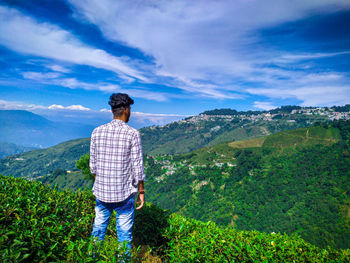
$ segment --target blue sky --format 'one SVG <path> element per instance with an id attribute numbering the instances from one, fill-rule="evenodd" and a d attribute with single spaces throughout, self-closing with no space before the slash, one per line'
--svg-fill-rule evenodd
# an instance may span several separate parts
<path id="1" fill-rule="evenodd" d="M 101 123 L 111 118 L 107 102 L 111 93 L 118 92 L 128 93 L 135 101 L 132 120 L 135 127 L 153 124 L 162 124 L 215 108 L 230 108 L 238 110 L 266 110 L 284 105 L 323 106 L 343 105 L 350 102 L 350 0 L 311 0 L 305 1 L 275 0 L 196 1 L 180 0 L 176 1 L 84 0 L 39 0 L 29 1 L 13 0 L 0 2 L 0 109 L 26 109 L 54 119 L 78 120 L 88 123 Z"/>

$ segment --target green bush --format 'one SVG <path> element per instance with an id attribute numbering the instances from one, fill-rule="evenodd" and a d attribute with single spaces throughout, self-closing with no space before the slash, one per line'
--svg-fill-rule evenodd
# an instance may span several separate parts
<path id="1" fill-rule="evenodd" d="M 296 235 L 291 237 L 285 234 L 275 233 L 268 234 L 255 231 L 237 231 L 231 228 L 220 228 L 214 223 L 210 221 L 206 223 L 191 219 L 187 219 L 179 215 L 172 214 L 169 221 L 169 227 L 163 235 L 169 239 L 166 255 L 166 262 L 349 262 L 350 258 L 350 249 L 336 251 L 331 248 L 325 249 L 321 249 L 308 243 Z"/>
<path id="2" fill-rule="evenodd" d="M 61 192 L 53 190 L 39 182 L 31 182 L 24 179 L 16 179 L 9 177 L 0 176 L 0 261 L 3 262 L 56 262 L 60 261 L 77 262 L 84 262 L 95 261 L 96 257 L 92 259 L 91 248 L 91 242 L 90 237 L 94 216 L 94 212 L 95 200 L 91 192 Z M 97 248 L 99 257 L 107 262 L 113 262 L 114 257 L 124 253 L 122 248 L 120 249 L 115 245 L 116 241 L 116 233 L 112 233 L 114 238 L 109 239 Z"/>
<path id="3" fill-rule="evenodd" d="M 53 190 L 39 182 L 0 176 L 0 262 L 117 262 L 125 256 L 125 246 L 118 244 L 115 227 L 115 216 L 111 219 L 106 238 L 104 242 L 95 244 L 90 236 L 94 215 L 95 199 L 91 192 L 73 192 Z M 137 262 L 145 260 L 146 254 L 151 256 L 153 262 L 294 262 L 350 262 L 350 250 L 321 249 L 310 244 L 297 236 L 290 236 L 279 234 L 268 234 L 255 231 L 237 231 L 231 228 L 222 228 L 211 222 L 205 223 L 192 219 L 188 219 L 176 214 L 172 214 L 152 204 L 148 204 L 142 209 L 137 211 L 135 216 L 133 250 L 133 261 Z M 146 249 L 148 253 L 139 253 L 141 248 Z"/>

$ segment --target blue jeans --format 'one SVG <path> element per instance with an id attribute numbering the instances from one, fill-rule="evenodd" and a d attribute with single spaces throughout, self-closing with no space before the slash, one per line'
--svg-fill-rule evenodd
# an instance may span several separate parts
<path id="1" fill-rule="evenodd" d="M 110 217 L 114 209 L 117 213 L 116 218 L 116 225 L 117 229 L 118 241 L 120 242 L 127 241 L 127 247 L 129 255 L 131 251 L 132 232 L 132 228 L 134 220 L 135 208 L 134 204 L 136 199 L 132 193 L 125 201 L 114 203 L 108 203 L 100 201 L 96 198 L 95 214 L 96 213 L 92 231 L 91 236 L 97 237 L 100 241 L 104 240 L 108 225 Z"/>

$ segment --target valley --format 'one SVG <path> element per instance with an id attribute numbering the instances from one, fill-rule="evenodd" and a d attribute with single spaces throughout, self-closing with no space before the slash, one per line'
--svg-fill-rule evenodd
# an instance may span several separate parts
<path id="1" fill-rule="evenodd" d="M 340 248 L 349 248 L 350 227 L 348 217 L 350 178 L 350 159 L 349 152 L 350 122 L 343 120 L 324 121 L 330 116 L 313 115 L 293 116 L 295 121 L 290 121 L 293 114 L 283 113 L 280 108 L 277 119 L 274 112 L 259 114 L 263 118 L 270 113 L 269 120 L 253 118 L 235 121 L 235 117 L 219 115 L 201 115 L 160 127 L 149 127 L 141 130 L 144 150 L 144 163 L 146 176 L 147 201 L 183 216 L 203 221 L 213 221 L 219 225 L 240 230 L 256 230 L 268 233 L 277 232 L 300 235 L 304 240 L 321 247 L 330 246 Z M 36 150 L 3 158 L 0 162 L 0 174 L 22 177 L 31 180 L 39 180 L 60 190 L 91 189 L 92 183 L 76 166 L 76 162 L 83 155 L 89 152 L 89 138 L 66 142 L 50 148 Z M 193 144 L 183 153 L 172 153 L 171 147 L 176 146 L 183 151 L 188 139 Z M 88 157 L 82 162 L 88 171 Z M 222 129 L 223 122 L 234 125 Z M 209 138 L 213 139 L 200 142 L 199 138 Z M 158 148 L 165 152 L 155 154 Z M 160 131 L 170 136 L 160 136 Z M 237 136 L 234 140 L 228 134 Z M 296 109 L 287 109 L 291 112 Z"/>

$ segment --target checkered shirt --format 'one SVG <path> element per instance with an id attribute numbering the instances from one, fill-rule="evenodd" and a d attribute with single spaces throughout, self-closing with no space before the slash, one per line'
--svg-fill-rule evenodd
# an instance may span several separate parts
<path id="1" fill-rule="evenodd" d="M 120 202 L 128 198 L 132 193 L 136 193 L 138 190 L 137 186 L 139 181 L 145 180 L 145 176 L 143 166 L 143 159 L 141 141 L 139 132 L 135 129 L 130 127 L 120 120 L 115 119 L 109 123 L 98 127 L 92 132 L 90 147 L 90 172 L 96 175 L 92 193 L 101 201 L 111 203 L 116 202 Z"/>

